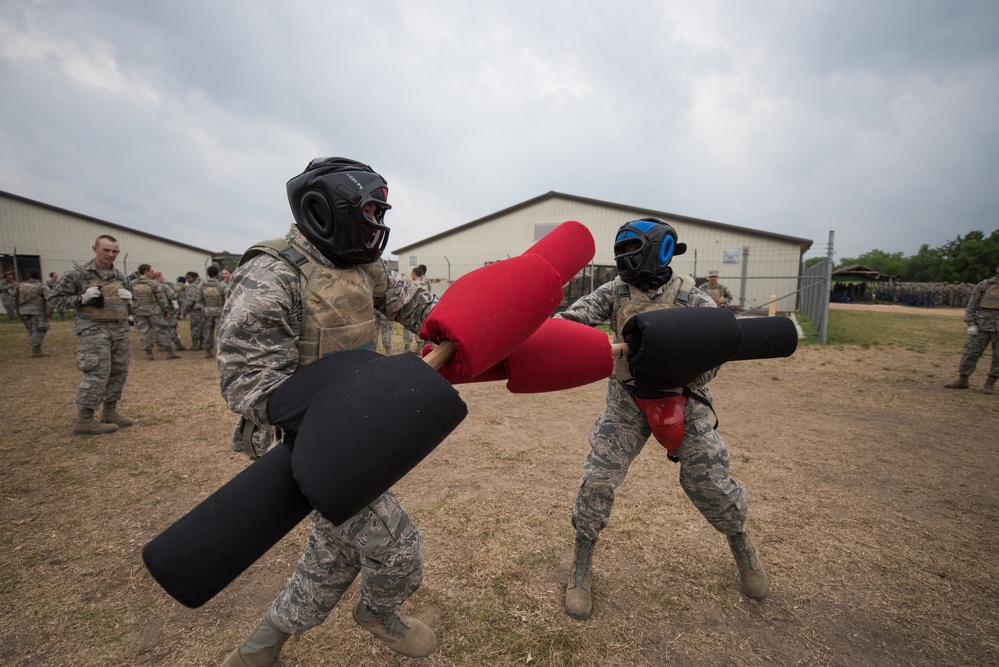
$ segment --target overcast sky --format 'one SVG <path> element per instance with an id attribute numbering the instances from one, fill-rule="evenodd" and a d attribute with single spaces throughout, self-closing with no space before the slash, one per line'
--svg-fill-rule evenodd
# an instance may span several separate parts
<path id="1" fill-rule="evenodd" d="M 994 0 L 684 1 L 505 0 L 501 2 L 425 0 L 197 1 L 2 0 L 0 9 L 0 190 L 208 249 L 239 252 L 254 241 L 283 234 L 291 220 L 284 184 L 316 156 L 345 156 L 368 163 L 389 181 L 392 250 L 553 190 L 814 240 L 811 256 L 825 253 L 829 232 L 835 231 L 836 258 L 854 257 L 873 248 L 910 255 L 977 229 L 989 233 L 999 227 L 999 6 Z"/>

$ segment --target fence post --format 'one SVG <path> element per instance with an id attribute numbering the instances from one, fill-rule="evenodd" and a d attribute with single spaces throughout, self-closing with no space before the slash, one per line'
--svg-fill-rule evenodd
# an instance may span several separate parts
<path id="1" fill-rule="evenodd" d="M 831 278 L 834 254 L 834 231 L 830 229 L 827 256 L 826 268 L 824 278 L 824 284 L 820 303 L 824 313 L 821 324 L 819 333 L 820 343 L 824 345 L 827 341 L 828 325 L 828 318 L 831 287 Z"/>
<path id="2" fill-rule="evenodd" d="M 748 272 L 748 268 L 749 246 L 743 246 L 742 261 L 739 305 L 740 309 L 745 310 L 746 294 L 747 284 L 748 280 L 747 276 Z"/>

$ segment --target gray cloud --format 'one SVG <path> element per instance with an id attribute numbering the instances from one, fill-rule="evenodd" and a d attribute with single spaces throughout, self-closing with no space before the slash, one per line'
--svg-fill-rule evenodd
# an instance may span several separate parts
<path id="1" fill-rule="evenodd" d="M 343 155 L 366 161 L 387 176 L 391 189 L 394 248 L 552 190 L 815 239 L 818 253 L 833 228 L 840 257 L 874 249 L 913 254 L 923 242 L 935 247 L 974 228 L 992 232 L 999 206 L 996 113 L 999 100 L 999 7 L 990 2 L 616 3 L 523 2 L 489 3 L 379 1 L 354 5 L 303 0 L 277 5 L 225 2 L 204 3 L 23 2 L 0 5 L 0 84 L 6 95 L 0 110 L 0 189 L 205 247 L 238 251 L 253 241 L 281 233 L 290 221 L 283 183 L 317 155 Z"/>

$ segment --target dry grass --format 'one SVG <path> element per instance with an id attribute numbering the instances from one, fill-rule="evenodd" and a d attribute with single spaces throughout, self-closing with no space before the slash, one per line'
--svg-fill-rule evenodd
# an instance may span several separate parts
<path id="1" fill-rule="evenodd" d="M 440 651 L 423 662 L 396 657 L 351 622 L 349 611 L 356 589 L 327 623 L 286 645 L 286 665 L 972 665 L 999 664 L 997 485 L 997 396 L 942 390 L 957 364 L 963 328 L 955 324 L 950 354 L 942 355 L 898 345 L 803 347 L 790 359 L 730 363 L 713 383 L 723 435 L 731 448 L 733 473 L 751 490 L 751 529 L 772 577 L 771 597 L 761 604 L 743 599 L 725 542 L 696 512 L 677 485 L 677 469 L 653 442 L 635 462 L 595 554 L 595 615 L 585 623 L 572 620 L 561 609 L 573 538 L 568 516 L 586 451 L 586 434 L 604 399 L 602 382 L 556 395 L 510 395 L 501 384 L 460 386 L 471 414 L 445 443 L 395 488 L 424 533 L 425 583 L 406 607 L 438 630 Z M 136 426 L 104 437 L 71 436 L 77 381 L 69 323 L 56 322 L 44 348 L 53 356 L 30 360 L 22 325 L 0 323 L 4 419 L 0 505 L 0 657 L 5 665 L 216 665 L 255 624 L 294 566 L 309 528 L 304 522 L 224 592 L 197 611 L 184 608 L 161 591 L 141 565 L 140 550 L 148 540 L 242 469 L 247 462 L 225 447 L 232 421 L 219 395 L 213 363 L 190 351 L 177 361 L 134 359 L 121 411 L 140 420 Z"/>

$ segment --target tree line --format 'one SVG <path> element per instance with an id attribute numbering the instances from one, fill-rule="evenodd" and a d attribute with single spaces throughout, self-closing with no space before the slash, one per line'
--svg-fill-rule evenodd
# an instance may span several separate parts
<path id="1" fill-rule="evenodd" d="M 996 267 L 999 262 L 999 228 L 987 236 L 981 231 L 972 231 L 963 236 L 958 235 L 955 239 L 938 248 L 923 244 L 915 255 L 905 256 L 900 252 L 890 253 L 876 248 L 855 258 L 841 258 L 834 267 L 834 270 L 859 264 L 889 276 L 901 282 L 936 283 L 976 283 L 995 274 Z M 806 266 L 810 266 L 825 259 L 820 257 L 806 260 Z"/>

